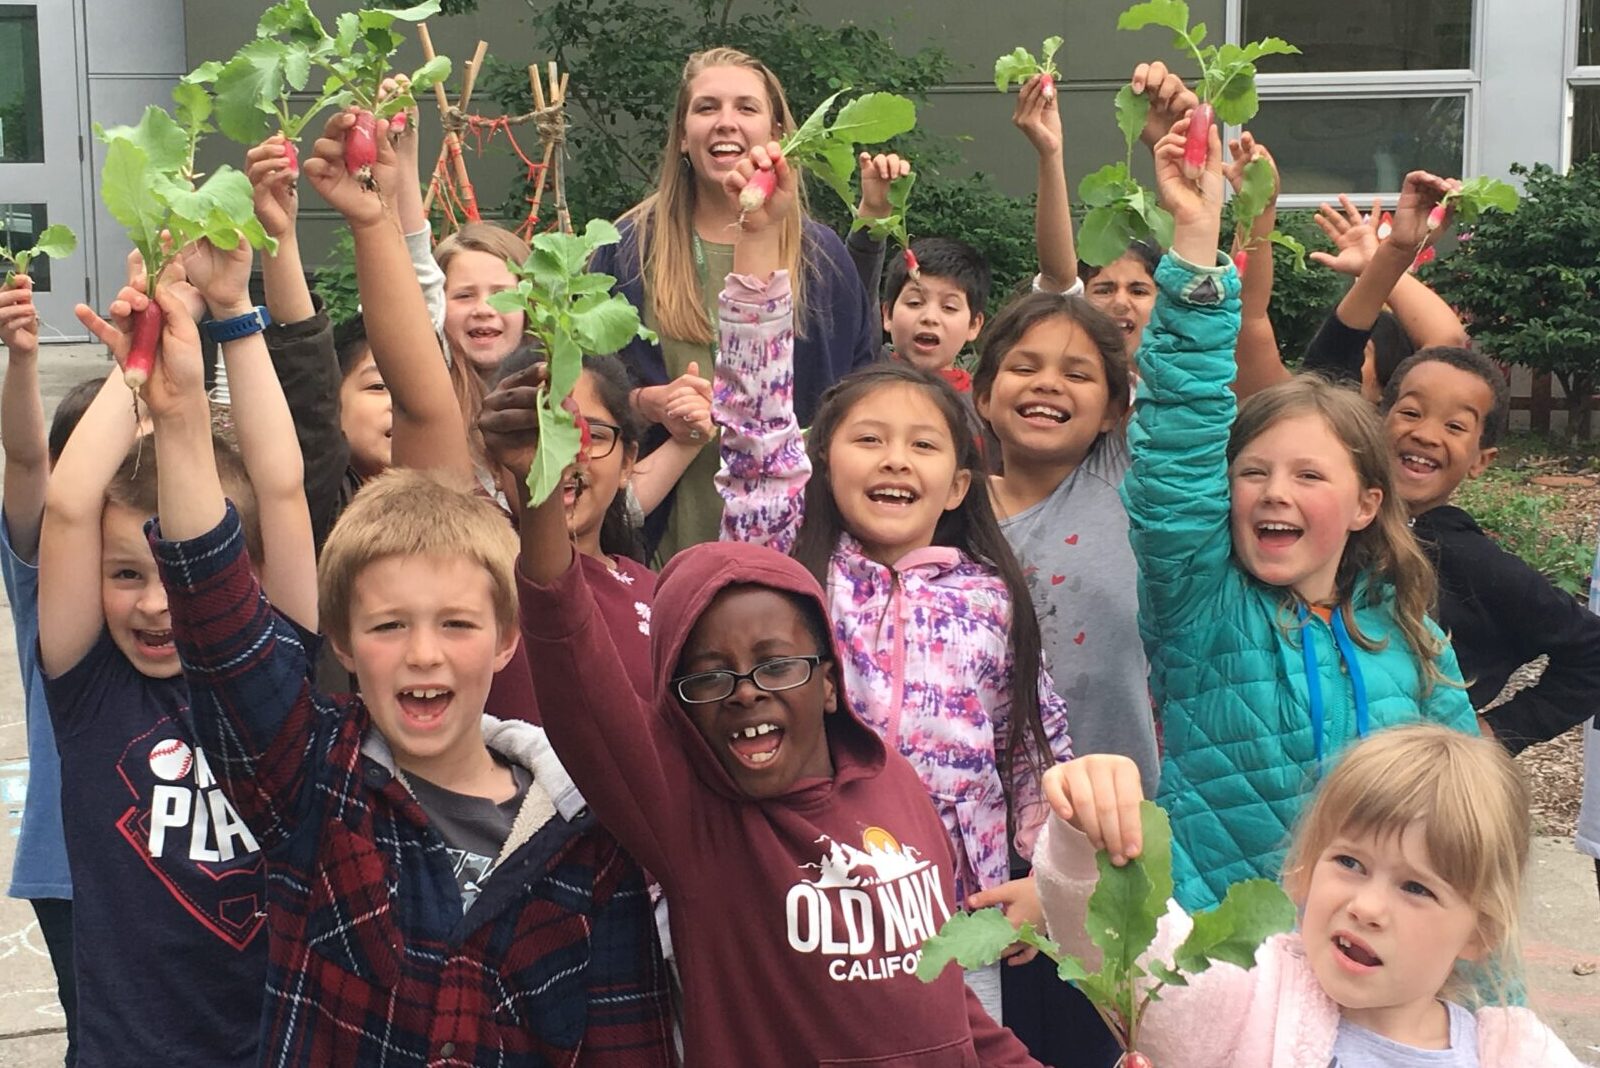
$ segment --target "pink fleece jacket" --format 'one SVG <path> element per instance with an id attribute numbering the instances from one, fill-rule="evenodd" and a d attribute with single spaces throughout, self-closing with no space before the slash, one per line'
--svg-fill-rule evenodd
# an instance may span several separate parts
<path id="1" fill-rule="evenodd" d="M 1339 1022 L 1339 1006 L 1324 992 L 1307 963 L 1299 933 L 1273 936 L 1257 952 L 1255 967 L 1248 970 L 1217 963 L 1181 988 L 1167 987 L 1145 1013 L 1140 1027 L 1140 1047 L 1158 1068 L 1328 1068 Z M 1034 870 L 1050 934 L 1066 950 L 1096 967 L 1100 955 L 1085 933 L 1087 902 L 1098 876 L 1093 851 L 1084 835 L 1052 814 L 1035 848 Z M 1481 1068 L 1579 1068 L 1580 1063 L 1558 1038 L 1526 1008 L 1488 1007 L 1477 1011 L 1477 1039 Z M 1189 933 L 1193 921 L 1172 901 L 1146 957 L 1166 960 Z"/>

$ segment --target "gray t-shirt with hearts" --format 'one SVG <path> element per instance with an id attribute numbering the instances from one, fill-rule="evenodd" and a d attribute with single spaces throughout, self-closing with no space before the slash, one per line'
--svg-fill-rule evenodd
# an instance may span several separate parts
<path id="1" fill-rule="evenodd" d="M 1155 795 L 1160 770 L 1148 684 L 1148 666 L 1137 625 L 1137 568 L 1129 542 L 1127 516 L 1117 490 L 1131 463 L 1123 433 L 1115 430 L 1102 436 L 1081 465 L 1043 501 L 999 523 L 1025 571 L 1040 624 L 1043 646 L 1056 690 L 1066 702 L 1075 754 L 1112 753 L 1128 756 L 1138 764 L 1146 797 Z"/>

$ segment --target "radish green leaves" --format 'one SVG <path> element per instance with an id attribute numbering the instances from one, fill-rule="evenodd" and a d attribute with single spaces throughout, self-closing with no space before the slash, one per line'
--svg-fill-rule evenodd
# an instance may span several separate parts
<path id="1" fill-rule="evenodd" d="M 42 256 L 53 259 L 62 259 L 72 254 L 77 244 L 76 234 L 63 224 L 55 224 L 47 227 L 40 233 L 33 246 L 16 253 L 7 246 L 0 244 L 0 262 L 8 265 L 2 288 L 10 286 L 17 274 L 26 274 L 33 259 Z"/>
<path id="2" fill-rule="evenodd" d="M 935 980 L 952 961 L 967 969 L 992 965 L 1006 948 L 1020 941 L 1037 949 L 1056 963 L 1059 977 L 1076 985 L 1091 1001 L 1125 1050 L 1137 1050 L 1139 1021 L 1144 1010 L 1168 986 L 1180 986 L 1218 960 L 1249 968 L 1261 943 L 1271 935 L 1292 929 L 1296 909 L 1281 888 L 1267 880 L 1251 880 L 1231 886 L 1222 903 L 1212 910 L 1195 914 L 1189 935 L 1172 951 L 1171 963 L 1146 958 L 1172 894 L 1171 831 L 1165 812 L 1148 800 L 1140 805 L 1144 847 L 1141 856 L 1118 868 L 1103 850 L 1097 856 L 1099 878 L 1088 902 L 1085 930 L 1091 942 L 1102 951 L 1102 966 L 1095 972 L 1028 924 L 1016 930 L 999 909 L 954 914 L 936 935 L 924 942 L 917 974 L 925 983 Z"/>
<path id="3" fill-rule="evenodd" d="M 378 101 L 380 85 L 389 72 L 391 59 L 406 39 L 395 28 L 397 23 L 421 21 L 439 12 L 439 0 L 430 0 L 402 10 L 364 9 L 338 15 L 331 35 L 304 0 L 281 0 L 262 13 L 255 38 L 223 64 L 209 64 L 204 80 L 215 84 L 218 124 L 225 137 L 250 146 L 278 131 L 293 142 L 313 118 L 327 108 L 355 104 L 386 119 L 413 105 L 416 95 L 449 76 L 451 66 L 448 57 L 437 57 L 411 73 L 409 91 Z M 312 101 L 296 110 L 292 99 L 305 96 L 319 71 L 323 76 L 319 87 L 309 89 Z"/>
<path id="4" fill-rule="evenodd" d="M 620 233 L 609 221 L 591 220 L 582 235 L 551 232 L 535 235 L 527 262 L 509 265 L 518 285 L 489 296 L 488 303 L 500 312 L 524 312 L 527 333 L 537 339 L 549 359 L 549 379 L 538 398 L 539 444 L 527 479 L 531 504 L 538 505 L 560 486 L 564 471 L 577 458 L 583 435 L 571 411 L 562 406 L 582 373 L 582 356 L 614 353 L 636 337 L 654 340 L 654 334 L 642 327 L 637 311 L 624 297 L 611 293 L 615 277 L 586 271 L 587 264 L 594 250 L 620 241 Z"/>

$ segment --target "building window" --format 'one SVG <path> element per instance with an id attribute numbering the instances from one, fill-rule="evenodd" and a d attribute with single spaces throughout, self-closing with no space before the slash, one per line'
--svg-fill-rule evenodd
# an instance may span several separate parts
<path id="1" fill-rule="evenodd" d="M 1600 85 L 1587 85 L 1573 87 L 1573 102 L 1571 162 L 1576 163 L 1600 151 Z"/>
<path id="2" fill-rule="evenodd" d="M 1247 41 L 1273 36 L 1284 38 L 1302 49 L 1300 56 L 1274 57 L 1271 61 L 1272 72 L 1317 72 L 1398 71 L 1469 69 L 1471 65 L 1473 0 L 1345 0 L 1339 4 L 1308 3 L 1303 0 L 1242 0 L 1242 40 Z M 1592 8 L 1598 1 L 1585 0 Z"/>
<path id="3" fill-rule="evenodd" d="M 1443 175 L 1457 175 L 1464 170 L 1465 96 L 1404 97 L 1347 95 L 1328 99 L 1265 99 L 1248 128 L 1272 153 L 1278 165 L 1284 194 L 1397 193 L 1408 170 L 1420 169 Z"/>
<path id="4" fill-rule="evenodd" d="M 0 4 L 0 163 L 38 163 L 44 160 L 42 110 L 41 106 L 37 17 L 34 6 Z"/>
<path id="5" fill-rule="evenodd" d="M 1577 57 L 1576 61 L 1578 66 L 1600 66 L 1600 0 L 1579 0 L 1579 20 L 1577 38 Z"/>
<path id="6" fill-rule="evenodd" d="M 0 244 L 15 251 L 30 248 L 36 243 L 39 235 L 48 225 L 48 210 L 45 204 L 14 204 L 0 203 Z M 50 260 L 46 257 L 39 257 L 31 263 L 28 272 L 34 283 L 34 290 L 38 292 L 50 292 Z"/>

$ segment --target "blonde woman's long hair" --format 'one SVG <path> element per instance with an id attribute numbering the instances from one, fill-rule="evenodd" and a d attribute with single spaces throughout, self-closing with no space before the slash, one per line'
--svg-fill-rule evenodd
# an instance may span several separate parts
<path id="1" fill-rule="evenodd" d="M 1418 723 L 1382 730 L 1351 747 L 1324 779 L 1299 820 L 1283 865 L 1282 880 L 1291 897 L 1304 903 L 1318 859 L 1337 839 L 1396 838 L 1420 820 L 1429 866 L 1479 914 L 1477 933 L 1489 956 L 1489 974 L 1502 983 L 1519 972 L 1518 930 L 1523 885 L 1530 844 L 1530 792 L 1523 774 L 1502 746 L 1492 740 L 1433 724 Z M 1459 996 L 1459 977 L 1446 991 Z"/>
<path id="2" fill-rule="evenodd" d="M 1381 603 L 1385 583 L 1394 589 L 1396 623 L 1418 664 L 1423 696 L 1444 679 L 1436 661 L 1445 644 L 1429 626 L 1427 616 L 1434 606 L 1438 586 L 1434 569 L 1415 541 L 1406 507 L 1393 486 L 1390 447 L 1375 409 L 1355 391 L 1335 385 L 1311 373 L 1260 391 L 1241 404 L 1226 447 L 1229 467 L 1248 444 L 1280 420 L 1307 414 L 1319 415 L 1349 452 L 1361 488 L 1381 490 L 1378 514 L 1364 529 L 1350 533 L 1334 579 L 1340 609 L 1351 636 L 1365 649 L 1376 650 L 1385 643 L 1364 636 L 1355 623 L 1353 598 L 1358 578 L 1367 577 L 1366 605 Z M 1286 608 L 1295 596 L 1285 587 Z"/>
<path id="3" fill-rule="evenodd" d="M 715 339 L 700 287 L 693 251 L 693 216 L 697 194 L 696 178 L 681 148 L 693 79 L 705 70 L 716 67 L 738 67 L 754 71 L 765 85 L 775 140 L 797 127 L 778 78 L 757 59 L 732 48 L 714 48 L 691 55 L 685 64 L 660 164 L 657 190 L 623 215 L 634 223 L 640 257 L 639 265 L 657 329 L 662 335 L 697 344 L 712 344 Z M 798 209 L 784 222 L 780 245 L 783 266 L 790 274 L 797 336 L 803 334 L 807 258 L 803 238 L 803 223 L 807 215 L 802 175 L 797 174 Z"/>

